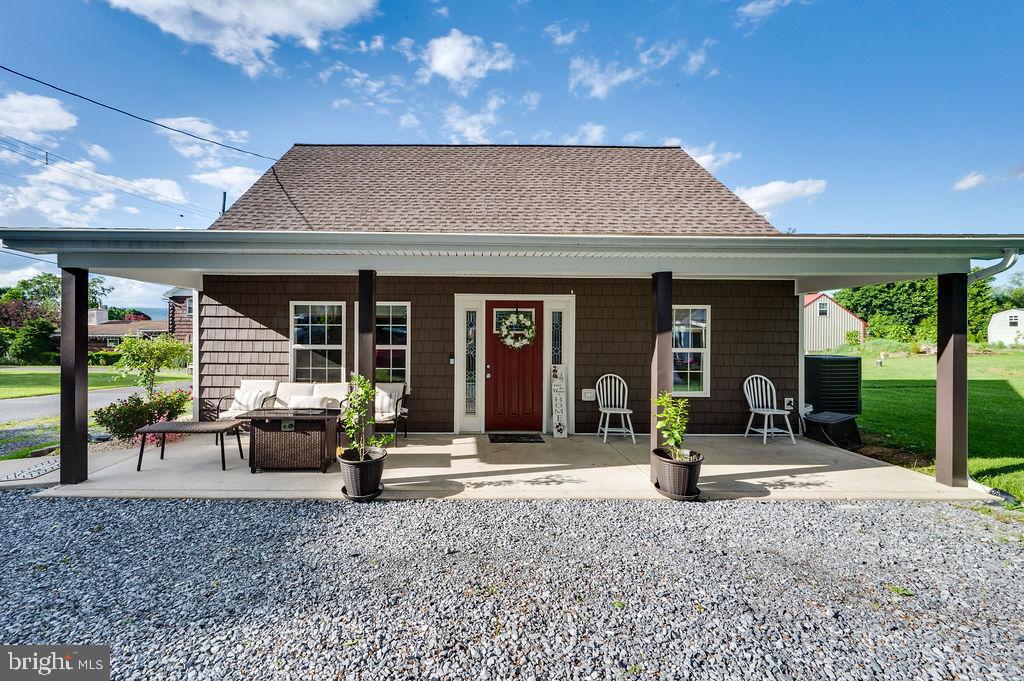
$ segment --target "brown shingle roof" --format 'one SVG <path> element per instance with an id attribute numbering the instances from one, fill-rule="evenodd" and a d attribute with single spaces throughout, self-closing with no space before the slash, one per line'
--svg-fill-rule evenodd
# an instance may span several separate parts
<path id="1" fill-rule="evenodd" d="M 227 230 L 271 230 L 451 233 L 612 234 L 628 235 L 681 234 L 774 234 L 778 232 L 680 148 L 657 147 L 386 145 L 299 145 L 294 146 L 210 227 Z"/>

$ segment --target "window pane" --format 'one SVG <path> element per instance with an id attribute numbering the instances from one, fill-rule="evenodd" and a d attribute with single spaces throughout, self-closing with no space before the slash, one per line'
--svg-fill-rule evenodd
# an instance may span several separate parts
<path id="1" fill-rule="evenodd" d="M 327 374 L 327 382 L 334 383 L 338 383 L 343 382 L 342 369 L 328 369 Z"/>
<path id="2" fill-rule="evenodd" d="M 377 345 L 391 345 L 391 327 L 387 326 L 376 326 L 376 339 L 375 341 Z"/>
<path id="3" fill-rule="evenodd" d="M 321 325 L 315 325 L 310 327 L 309 334 L 309 344 L 314 345 L 325 345 L 326 336 L 325 327 Z"/>
<path id="4" fill-rule="evenodd" d="M 377 349 L 375 355 L 375 367 L 391 368 L 391 351 L 387 350 Z"/>
<path id="5" fill-rule="evenodd" d="M 406 378 L 406 371 L 400 368 L 398 369 L 393 369 L 391 372 L 391 382 L 405 382 Z"/>
<path id="6" fill-rule="evenodd" d="M 295 326 L 294 331 L 294 344 L 305 345 L 309 344 L 309 326 Z"/>
<path id="7" fill-rule="evenodd" d="M 391 377 L 391 373 L 390 369 L 386 368 L 382 368 L 378 367 L 375 371 L 375 382 L 392 382 Z"/>
<path id="8" fill-rule="evenodd" d="M 389 325 L 391 321 L 390 316 L 390 306 L 384 305 L 378 305 L 376 308 L 376 319 L 375 323 L 379 326 L 385 326 Z"/>
<path id="9" fill-rule="evenodd" d="M 406 350 L 402 349 L 396 349 L 391 351 L 392 356 L 391 359 L 391 367 L 397 369 L 404 369 L 406 365 Z"/>
<path id="10" fill-rule="evenodd" d="M 465 415 L 475 415 L 476 411 L 476 331 L 477 315 L 476 311 L 467 311 L 465 322 L 466 343 L 465 352 Z"/>
<path id="11" fill-rule="evenodd" d="M 336 368 L 343 366 L 343 352 L 340 350 L 328 350 L 326 353 L 326 357 L 327 367 Z"/>
<path id="12" fill-rule="evenodd" d="M 328 323 L 340 325 L 344 323 L 343 312 L 342 306 L 338 305 L 330 305 L 326 307 L 325 321 Z"/>
<path id="13" fill-rule="evenodd" d="M 309 364 L 309 358 L 310 352 L 307 350 L 295 350 L 295 363 L 296 369 L 301 369 L 308 368 Z"/>
<path id="14" fill-rule="evenodd" d="M 407 326 L 396 326 L 391 326 L 391 338 L 390 345 L 407 345 Z"/>
<path id="15" fill-rule="evenodd" d="M 332 345 L 342 345 L 344 338 L 344 330 L 342 326 L 335 325 L 327 327 L 327 344 Z"/>
<path id="16" fill-rule="evenodd" d="M 562 364 L 562 311 L 552 311 L 552 338 L 551 342 L 552 352 L 552 364 Z"/>
<path id="17" fill-rule="evenodd" d="M 403 305 L 396 305 L 391 307 L 391 324 L 396 325 L 408 325 L 407 315 L 408 316 L 407 306 Z"/>

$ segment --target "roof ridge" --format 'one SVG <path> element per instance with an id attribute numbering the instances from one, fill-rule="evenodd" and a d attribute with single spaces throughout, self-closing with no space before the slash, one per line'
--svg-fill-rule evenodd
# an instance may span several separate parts
<path id="1" fill-rule="evenodd" d="M 296 142 L 293 147 L 432 147 L 455 148 L 567 148 L 608 149 L 639 149 L 652 150 L 657 149 L 685 151 L 682 147 L 676 146 L 652 145 L 613 145 L 555 144 L 516 144 L 482 143 L 459 144 L 447 143 L 318 143 Z"/>

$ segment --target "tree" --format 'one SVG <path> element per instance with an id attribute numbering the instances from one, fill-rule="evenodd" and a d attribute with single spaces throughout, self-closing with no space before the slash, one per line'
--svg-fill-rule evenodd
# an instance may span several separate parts
<path id="1" fill-rule="evenodd" d="M 968 339 L 973 342 L 983 343 L 987 341 L 987 329 L 991 316 L 1000 309 L 993 296 L 993 290 L 989 280 L 983 279 L 971 283 L 968 287 Z"/>
<path id="2" fill-rule="evenodd" d="M 8 355 L 13 361 L 23 364 L 37 364 L 48 363 L 55 350 L 52 334 L 56 331 L 56 327 L 50 320 L 43 318 L 36 318 L 28 321 L 18 330 L 8 349 Z"/>
<path id="3" fill-rule="evenodd" d="M 140 310 L 136 308 L 108 307 L 108 320 L 150 321 L 151 317 Z"/>
<path id="4" fill-rule="evenodd" d="M 0 302 L 25 301 L 36 303 L 46 310 L 52 312 L 59 311 L 61 302 L 61 280 L 58 275 L 49 273 L 42 273 L 28 279 L 22 280 L 6 291 L 0 298 Z M 105 279 L 99 275 L 90 279 L 88 287 L 88 304 L 90 308 L 102 307 L 103 299 L 112 292 L 113 287 L 105 285 Z"/>
<path id="5" fill-rule="evenodd" d="M 136 336 L 125 336 L 118 347 L 121 357 L 117 364 L 122 375 L 133 373 L 138 374 L 137 384 L 146 388 L 149 395 L 153 396 L 157 372 L 165 368 L 180 368 L 188 365 L 191 359 L 191 346 L 167 334 L 163 334 L 152 339 Z"/>
<path id="6" fill-rule="evenodd" d="M 19 299 L 7 302 L 0 302 L 0 326 L 18 329 L 28 320 L 39 318 L 45 318 L 55 323 L 58 319 L 55 311 L 44 310 L 41 306 L 35 303 Z"/>
<path id="7" fill-rule="evenodd" d="M 17 332 L 12 328 L 0 326 L 0 359 L 1 359 L 7 356 L 9 348 L 15 337 Z"/>
<path id="8" fill-rule="evenodd" d="M 1006 284 L 994 290 L 994 298 L 996 303 L 1000 310 L 1014 308 L 1024 308 L 1024 273 L 1017 273 L 1010 277 Z"/>

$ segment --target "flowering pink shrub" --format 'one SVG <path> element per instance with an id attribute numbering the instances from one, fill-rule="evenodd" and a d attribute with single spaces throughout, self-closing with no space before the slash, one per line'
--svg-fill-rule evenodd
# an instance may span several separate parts
<path id="1" fill-rule="evenodd" d="M 135 440 L 135 430 L 156 422 L 175 420 L 186 412 L 192 399 L 191 390 L 178 389 L 171 391 L 154 393 L 149 399 L 143 394 L 137 393 L 94 411 L 95 422 L 108 431 L 113 438 L 120 440 Z"/>

